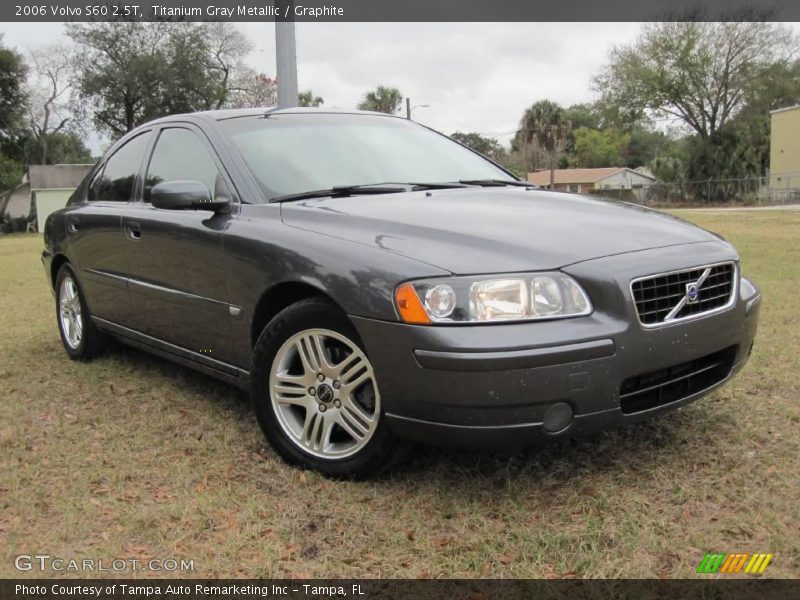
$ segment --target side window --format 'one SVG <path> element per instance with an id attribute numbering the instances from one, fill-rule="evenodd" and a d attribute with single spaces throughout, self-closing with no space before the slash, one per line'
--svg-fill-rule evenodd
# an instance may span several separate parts
<path id="1" fill-rule="evenodd" d="M 100 199 L 99 194 L 102 181 L 103 171 L 103 167 L 101 167 L 99 171 L 94 175 L 89 184 L 87 190 L 87 201 L 96 201 Z"/>
<path id="2" fill-rule="evenodd" d="M 101 175 L 95 178 L 90 185 L 89 194 L 89 199 L 104 201 L 113 201 L 128 202 L 131 198 L 135 179 L 140 169 L 145 152 L 149 143 L 151 133 L 147 132 L 136 137 L 127 142 L 108 159 Z"/>
<path id="3" fill-rule="evenodd" d="M 189 180 L 201 182 L 214 194 L 219 190 L 219 186 L 224 184 L 219 175 L 219 170 L 202 140 L 196 133 L 184 128 L 169 128 L 162 131 L 158 139 L 147 171 L 144 200 L 149 203 L 151 187 L 163 182 L 179 180 Z"/>

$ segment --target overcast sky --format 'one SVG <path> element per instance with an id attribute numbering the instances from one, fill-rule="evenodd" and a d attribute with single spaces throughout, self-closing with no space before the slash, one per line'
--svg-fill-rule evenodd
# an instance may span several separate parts
<path id="1" fill-rule="evenodd" d="M 417 108 L 414 119 L 448 134 L 458 130 L 489 134 L 506 143 L 525 108 L 539 99 L 550 98 L 564 105 L 594 100 L 590 79 L 607 60 L 609 50 L 615 45 L 633 41 L 641 27 L 636 23 L 298 23 L 296 29 L 299 89 L 312 88 L 315 94 L 324 97 L 326 107 L 353 108 L 367 90 L 381 84 L 397 87 L 416 104 L 429 104 L 431 108 Z M 0 24 L 6 44 L 23 50 L 41 42 L 56 41 L 63 33 L 63 25 L 56 23 Z M 270 75 L 275 73 L 274 25 L 270 23 L 239 23 L 256 47 L 249 61 L 251 66 Z M 92 150 L 97 152 L 99 143 L 92 139 Z"/>

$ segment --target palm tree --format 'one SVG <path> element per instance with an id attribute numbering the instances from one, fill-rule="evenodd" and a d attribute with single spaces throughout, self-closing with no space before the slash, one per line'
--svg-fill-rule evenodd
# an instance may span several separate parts
<path id="1" fill-rule="evenodd" d="M 358 105 L 358 109 L 363 110 L 368 110 L 392 114 L 397 113 L 400 109 L 403 97 L 402 93 L 396 88 L 379 85 L 374 91 L 367 92 L 364 96 L 362 100 Z"/>
<path id="2" fill-rule="evenodd" d="M 520 128 L 517 134 L 522 140 L 526 148 L 529 143 L 533 142 L 536 147 L 548 155 L 550 172 L 550 189 L 554 189 L 554 174 L 556 159 L 559 152 L 563 151 L 572 125 L 565 117 L 565 110 L 556 103 L 549 100 L 542 100 L 535 103 L 525 111 L 520 122 Z"/>
<path id="3" fill-rule="evenodd" d="M 300 92 L 298 95 L 298 106 L 303 107 L 317 107 L 321 106 L 324 102 L 324 98 L 314 95 L 311 89 Z"/>

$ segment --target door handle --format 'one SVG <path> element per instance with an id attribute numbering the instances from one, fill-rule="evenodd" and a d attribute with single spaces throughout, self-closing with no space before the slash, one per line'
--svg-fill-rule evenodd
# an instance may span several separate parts
<path id="1" fill-rule="evenodd" d="M 125 225 L 125 229 L 128 237 L 133 240 L 137 240 L 141 239 L 141 227 L 139 223 L 135 222 L 127 222 Z"/>
<path id="2" fill-rule="evenodd" d="M 68 218 L 67 221 L 67 228 L 69 233 L 74 233 L 79 231 L 79 223 L 77 219 L 75 218 Z"/>

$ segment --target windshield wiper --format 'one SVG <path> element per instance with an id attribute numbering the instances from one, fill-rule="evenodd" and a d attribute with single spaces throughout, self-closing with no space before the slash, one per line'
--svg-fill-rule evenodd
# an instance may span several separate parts
<path id="1" fill-rule="evenodd" d="M 278 203 L 308 199 L 327 197 L 348 196 L 359 194 L 369 195 L 372 194 L 380 194 L 397 193 L 407 191 L 407 187 L 390 186 L 386 186 L 379 184 L 372 184 L 370 185 L 336 186 L 329 188 L 309 191 L 275 197 L 270 199 L 268 203 Z"/>
<path id="2" fill-rule="evenodd" d="M 460 180 L 459 183 L 467 185 L 473 185 L 485 187 L 492 187 L 513 186 L 531 188 L 537 187 L 533 183 L 515 180 L 493 179 L 478 179 L 476 180 Z"/>
<path id="3" fill-rule="evenodd" d="M 462 188 L 467 187 L 467 185 L 461 182 L 433 182 L 431 183 L 411 183 L 407 184 L 411 187 L 411 191 L 445 189 Z"/>
<path id="4" fill-rule="evenodd" d="M 457 182 L 401 183 L 388 183 L 344 186 L 340 186 L 279 196 L 270 199 L 268 203 L 278 203 L 317 198 L 349 196 L 358 194 L 371 195 L 395 193 L 410 191 L 461 188 L 471 186 L 494 187 L 502 187 L 506 185 L 524 187 L 536 187 L 532 184 L 520 181 L 496 179 L 481 179 L 479 180 L 462 180 Z"/>

